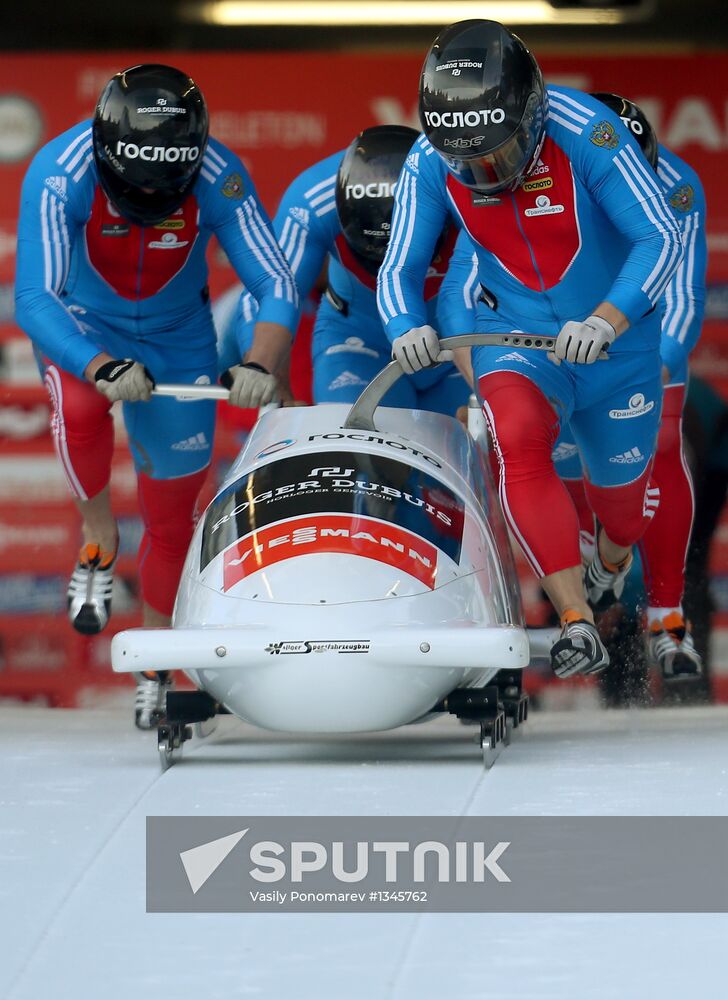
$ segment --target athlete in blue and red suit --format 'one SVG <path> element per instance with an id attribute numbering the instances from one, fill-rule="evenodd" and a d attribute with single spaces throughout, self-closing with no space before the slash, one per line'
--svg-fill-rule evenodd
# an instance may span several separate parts
<path id="1" fill-rule="evenodd" d="M 576 511 L 550 457 L 561 424 L 570 422 L 584 460 L 588 499 L 602 526 L 594 559 L 587 571 L 588 596 L 593 603 L 627 574 L 633 545 L 647 527 L 646 504 L 661 402 L 659 302 L 682 256 L 682 237 L 656 177 L 618 116 L 588 95 L 565 88 L 545 88 L 537 62 L 519 39 L 498 22 L 475 20 L 454 24 L 439 35 L 426 58 L 421 81 L 420 112 L 424 130 L 405 165 L 396 190 L 391 240 L 378 282 L 378 305 L 397 358 L 406 370 L 416 371 L 437 361 L 440 344 L 423 311 L 421 288 L 434 241 L 448 218 L 454 218 L 473 240 L 488 306 L 478 314 L 478 332 L 519 332 L 556 337 L 554 353 L 485 347 L 473 352 L 473 366 L 500 463 L 501 499 L 506 518 L 562 620 L 562 636 L 552 649 L 552 666 L 560 677 L 603 669 L 609 659 L 595 628 L 583 585 Z M 657 404 L 641 421 L 612 422 L 608 412 L 622 400 L 638 393 Z"/>
<path id="2" fill-rule="evenodd" d="M 635 137 L 648 163 L 656 174 L 684 237 L 684 257 L 667 287 L 660 306 L 662 314 L 660 349 L 663 383 L 663 406 L 653 472 L 659 488 L 659 504 L 639 544 L 647 600 L 646 617 L 648 658 L 658 666 L 665 680 L 701 675 L 702 664 L 682 609 L 686 558 L 692 528 L 694 509 L 692 483 L 682 445 L 682 419 L 688 380 L 688 359 L 700 336 L 704 309 L 707 259 L 706 198 L 699 176 L 685 161 L 659 143 L 653 129 L 641 108 L 630 100 L 614 94 L 602 93 L 593 95 L 617 113 Z M 567 485 L 577 508 L 586 552 L 594 534 L 594 519 L 584 491 L 578 447 L 568 426 L 562 430 L 553 455 L 556 470 Z M 610 419 L 640 421 L 656 407 L 656 401 L 637 393 L 609 411 Z"/>
<path id="3" fill-rule="evenodd" d="M 112 403 L 120 399 L 138 479 L 139 502 L 145 530 L 138 556 L 145 625 L 167 625 L 194 523 L 195 505 L 210 461 L 215 419 L 215 402 L 184 403 L 150 396 L 155 381 L 206 384 L 217 379 L 216 341 L 208 299 L 205 248 L 212 234 L 218 238 L 239 276 L 260 304 L 256 336 L 245 365 L 237 364 L 226 374 L 233 404 L 254 407 L 270 400 L 276 391 L 275 368 L 288 349 L 298 310 L 297 288 L 247 172 L 236 155 L 208 135 L 208 114 L 202 94 L 190 77 L 171 67 L 146 63 L 115 75 L 102 93 L 93 122 L 83 122 L 48 143 L 35 155 L 23 183 L 18 230 L 16 317 L 35 345 L 53 407 L 52 432 L 68 484 L 82 517 L 84 544 L 68 590 L 69 616 L 77 630 L 92 635 L 107 624 L 118 535 L 108 496 L 113 442 Z M 141 728 L 150 728 L 169 678 L 139 676 L 135 719 Z"/>
<path id="4" fill-rule="evenodd" d="M 376 278 L 389 240 L 394 187 L 417 132 L 404 126 L 385 125 L 366 128 L 344 149 L 307 168 L 287 187 L 273 221 L 274 229 L 293 272 L 302 301 L 309 294 L 326 264 L 327 286 L 317 312 L 312 341 L 314 402 L 354 403 L 364 386 L 390 361 L 391 347 L 376 307 Z M 457 227 L 448 222 L 437 236 L 424 281 L 423 294 L 428 320 L 443 337 L 469 332 L 477 276 L 468 239 L 457 240 Z M 385 405 L 429 410 L 453 415 L 467 403 L 471 389 L 454 364 L 448 364 L 400 379 L 384 398 Z M 223 333 L 222 357 L 239 356 L 248 349 L 257 308 L 250 294 L 242 296 L 236 316 Z M 467 378 L 471 377 L 468 355 L 463 358 Z"/>

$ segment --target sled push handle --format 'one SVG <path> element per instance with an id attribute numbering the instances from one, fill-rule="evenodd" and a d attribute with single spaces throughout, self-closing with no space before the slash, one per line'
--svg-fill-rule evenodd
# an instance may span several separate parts
<path id="1" fill-rule="evenodd" d="M 392 361 L 374 377 L 353 405 L 343 426 L 347 429 L 375 431 L 374 413 L 384 396 L 404 373 L 397 361 Z M 473 334 L 459 335 L 441 339 L 440 346 L 444 350 L 482 346 L 490 346 L 533 349 L 543 351 L 553 351 L 556 337 L 538 336 L 515 334 Z"/>
<path id="2" fill-rule="evenodd" d="M 156 385 L 152 392 L 152 396 L 174 398 L 180 401 L 213 400 L 220 400 L 227 401 L 229 397 L 229 390 L 219 385 L 205 384 L 207 385 L 169 383 Z"/>
<path id="3" fill-rule="evenodd" d="M 192 402 L 202 400 L 212 400 L 229 401 L 229 390 L 221 385 L 207 384 L 165 383 L 167 384 L 157 384 L 152 391 L 152 396 L 173 398 L 180 402 Z M 279 404 L 276 400 L 258 408 L 258 417 L 272 409 L 277 409 Z"/>

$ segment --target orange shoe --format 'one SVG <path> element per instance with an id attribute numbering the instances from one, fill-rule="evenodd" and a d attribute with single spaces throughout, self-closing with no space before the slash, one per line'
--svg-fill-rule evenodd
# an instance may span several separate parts
<path id="1" fill-rule="evenodd" d="M 79 632 L 86 635 L 98 634 L 106 625 L 110 617 L 113 579 L 113 566 L 117 552 L 110 553 L 94 543 L 87 543 L 81 548 L 77 565 L 73 572 L 67 591 L 68 614 L 72 625 Z"/>
<path id="2" fill-rule="evenodd" d="M 647 636 L 647 644 L 648 658 L 660 668 L 664 680 L 669 681 L 673 680 L 698 679 L 703 673 L 702 660 L 694 645 L 689 624 L 679 612 L 671 612 L 661 620 L 657 620 L 652 623 Z"/>

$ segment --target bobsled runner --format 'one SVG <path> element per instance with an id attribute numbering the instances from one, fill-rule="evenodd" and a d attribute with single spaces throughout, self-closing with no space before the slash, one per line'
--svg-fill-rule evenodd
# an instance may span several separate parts
<path id="1" fill-rule="evenodd" d="M 429 412 L 376 407 L 402 370 L 393 361 L 369 384 L 353 407 L 332 404 L 270 410 L 262 415 L 197 526 L 183 570 L 170 628 L 123 630 L 112 639 L 112 666 L 118 673 L 148 670 L 184 671 L 198 691 L 168 692 L 165 713 L 159 720 L 158 743 L 163 768 L 174 760 L 195 724 L 203 736 L 216 715 L 227 712 L 265 729 L 307 733 L 357 733 L 395 728 L 446 712 L 478 725 L 484 760 L 489 767 L 511 734 L 527 718 L 528 700 L 522 688 L 522 672 L 532 658 L 508 536 L 485 457 L 485 428 L 479 406 L 473 398 L 468 431 L 457 419 Z M 219 387 L 172 387 L 160 391 L 186 398 L 227 392 Z M 485 341 L 476 335 L 445 340 L 442 346 L 466 346 Z"/>

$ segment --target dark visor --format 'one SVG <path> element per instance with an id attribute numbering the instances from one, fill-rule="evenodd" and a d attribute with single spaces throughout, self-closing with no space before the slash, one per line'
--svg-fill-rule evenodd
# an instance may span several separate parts
<path id="1" fill-rule="evenodd" d="M 502 146 L 490 153 L 480 157 L 471 159 L 459 159 L 444 155 L 450 169 L 460 182 L 466 186 L 484 193 L 494 193 L 508 189 L 520 183 L 531 163 L 537 150 L 538 141 L 529 130 L 522 128 Z"/>
<path id="2" fill-rule="evenodd" d="M 452 173 L 466 186 L 486 194 L 512 189 L 519 185 L 532 167 L 543 142 L 545 117 L 545 104 L 538 94 L 532 93 L 529 98 L 518 130 L 506 142 L 485 154 L 464 158 L 451 156 L 446 152 L 442 153 Z"/>

